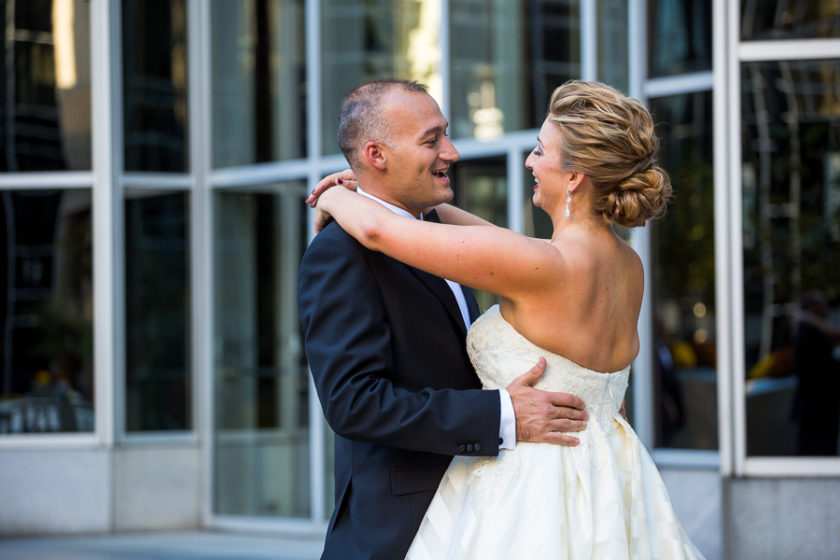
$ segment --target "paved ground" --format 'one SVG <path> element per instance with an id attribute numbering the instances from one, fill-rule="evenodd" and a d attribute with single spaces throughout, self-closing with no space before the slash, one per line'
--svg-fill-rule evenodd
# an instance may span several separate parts
<path id="1" fill-rule="evenodd" d="M 315 560 L 319 558 L 322 546 L 320 542 L 265 536 L 244 535 L 240 533 L 206 532 L 169 532 L 163 533 L 148 533 L 15 539 L 0 539 L 0 560 L 158 560 L 202 559 L 211 560 Z"/>

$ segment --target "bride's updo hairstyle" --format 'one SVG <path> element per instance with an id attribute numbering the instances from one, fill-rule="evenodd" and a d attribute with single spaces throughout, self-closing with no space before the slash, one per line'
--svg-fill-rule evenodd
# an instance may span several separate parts
<path id="1" fill-rule="evenodd" d="M 566 169 L 578 171 L 588 176 L 594 186 L 593 205 L 595 211 L 614 223 L 626 227 L 640 226 L 664 212 L 672 191 L 668 174 L 655 162 L 659 143 L 654 131 L 653 120 L 647 109 L 637 100 L 627 97 L 612 87 L 596 82 L 570 81 L 554 90 L 550 101 L 548 119 L 560 129 L 562 136 L 560 149 Z"/>

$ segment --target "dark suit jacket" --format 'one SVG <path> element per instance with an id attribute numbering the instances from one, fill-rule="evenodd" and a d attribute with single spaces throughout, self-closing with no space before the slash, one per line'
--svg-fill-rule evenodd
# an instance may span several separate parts
<path id="1" fill-rule="evenodd" d="M 465 349 L 466 330 L 454 297 L 444 281 L 376 252 L 367 250 L 332 222 L 312 241 L 301 263 L 298 298 L 307 358 L 327 421 L 335 433 L 335 509 L 330 520 L 322 559 L 403 559 L 440 480 L 453 455 L 494 455 L 498 454 L 500 411 L 498 391 L 482 391 Z M 464 289 L 474 313 L 478 310 L 468 289 Z"/>

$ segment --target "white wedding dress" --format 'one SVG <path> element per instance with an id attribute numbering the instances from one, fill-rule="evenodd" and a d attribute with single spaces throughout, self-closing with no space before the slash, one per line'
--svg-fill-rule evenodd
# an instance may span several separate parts
<path id="1" fill-rule="evenodd" d="M 537 388 L 576 394 L 584 400 L 590 416 L 586 430 L 575 434 L 581 441 L 575 448 L 549 444 L 518 443 L 515 450 L 502 450 L 497 457 L 455 457 L 444 476 L 405 558 L 412 560 L 564 559 L 575 560 L 665 559 L 670 560 L 703 558 L 685 534 L 673 511 L 667 492 L 653 461 L 628 423 L 618 414 L 628 382 L 629 368 L 609 374 L 592 371 L 556 354 L 541 349 L 522 337 L 502 316 L 497 305 L 492 307 L 471 326 L 467 339 L 468 352 L 485 389 L 502 388 L 531 367 L 541 355 L 547 359 L 547 371 Z"/>

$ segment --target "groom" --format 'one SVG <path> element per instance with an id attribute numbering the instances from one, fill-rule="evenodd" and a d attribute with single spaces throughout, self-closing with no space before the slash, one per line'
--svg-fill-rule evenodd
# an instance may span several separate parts
<path id="1" fill-rule="evenodd" d="M 583 401 L 571 395 L 545 392 L 532 388 L 546 368 L 542 361 L 502 391 L 482 390 L 465 350 L 466 329 L 479 313 L 470 289 L 427 274 L 362 246 L 332 222 L 312 241 L 301 262 L 298 297 L 307 358 L 327 421 L 335 433 L 335 507 L 327 531 L 323 559 L 403 559 L 448 464 L 454 455 L 497 455 L 500 448 L 513 448 L 517 440 L 573 444 L 575 439 L 559 432 L 579 431 L 586 425 Z M 398 213 L 436 220 L 436 214 L 421 216 L 423 209 L 451 200 L 453 195 L 445 172 L 460 156 L 446 135 L 447 121 L 423 85 L 408 81 L 382 80 L 356 87 L 344 100 L 339 123 L 338 142 L 359 181 L 359 191 Z"/>

